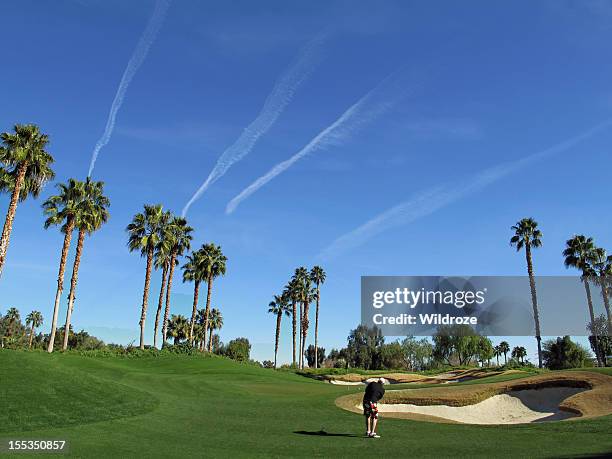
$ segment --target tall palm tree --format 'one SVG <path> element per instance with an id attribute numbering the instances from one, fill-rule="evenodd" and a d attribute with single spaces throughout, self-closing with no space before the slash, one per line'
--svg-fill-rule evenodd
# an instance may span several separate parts
<path id="1" fill-rule="evenodd" d="M 311 269 L 310 276 L 310 280 L 315 284 L 316 296 L 316 302 L 315 325 L 315 342 L 314 346 L 315 352 L 315 368 L 318 368 L 318 329 L 319 319 L 320 297 L 320 285 L 324 283 L 326 279 L 326 274 L 323 269 L 319 266 L 315 266 Z"/>
<path id="2" fill-rule="evenodd" d="M 46 183 L 54 178 L 54 173 L 51 168 L 54 159 L 45 149 L 49 141 L 48 136 L 41 133 L 37 126 L 30 124 L 23 125 L 17 124 L 14 128 L 14 133 L 3 132 L 0 136 L 2 144 L 0 148 L 0 162 L 3 166 L 0 170 L 0 191 L 11 193 L 10 203 L 7 212 L 0 242 L 0 276 L 4 266 L 14 219 L 18 202 L 23 201 L 29 196 L 37 197 Z"/>
<path id="3" fill-rule="evenodd" d="M 189 328 L 189 324 L 186 318 L 182 315 L 175 315 L 173 314 L 171 318 L 168 322 L 168 333 L 170 337 L 172 337 L 175 345 L 181 341 L 187 339 L 188 335 Z"/>
<path id="4" fill-rule="evenodd" d="M 162 236 L 167 233 L 169 224 L 173 215 L 168 211 L 164 213 L 160 222 L 160 241 L 156 247 L 154 257 L 154 269 L 162 269 L 162 280 L 158 299 L 158 303 L 155 317 L 153 341 L 153 346 L 157 348 L 157 340 L 159 329 L 159 323 L 162 309 L 165 290 L 167 282 L 167 277 L 172 257 L 171 255 L 172 249 L 168 243 L 167 239 Z M 178 264 L 178 260 L 175 260 L 175 265 Z"/>
<path id="5" fill-rule="evenodd" d="M 277 357 L 279 345 L 281 326 L 281 322 L 283 314 L 290 316 L 289 299 L 287 294 L 283 294 L 281 295 L 274 295 L 274 300 L 269 303 L 268 312 L 272 314 L 276 315 L 275 347 L 274 360 L 274 368 L 277 369 Z"/>
<path id="6" fill-rule="evenodd" d="M 26 326 L 30 326 L 30 332 L 28 348 L 32 348 L 32 342 L 35 331 L 35 329 L 41 326 L 43 322 L 43 318 L 42 314 L 38 311 L 31 311 L 26 318 Z"/>
<path id="7" fill-rule="evenodd" d="M 500 354 L 504 354 L 504 360 L 505 366 L 507 363 L 507 353 L 510 352 L 510 347 L 508 342 L 504 341 L 503 341 L 498 344 Z"/>
<path id="8" fill-rule="evenodd" d="M 85 187 L 83 182 L 70 178 L 67 184 L 58 184 L 57 186 L 59 193 L 47 199 L 43 204 L 43 209 L 47 218 L 44 224 L 45 229 L 54 226 L 61 225 L 61 230 L 64 234 L 64 239 L 61 253 L 53 315 L 52 318 L 51 329 L 47 352 L 53 353 L 61 295 L 63 291 L 63 286 L 66 263 L 71 242 L 72 234 L 75 226 L 81 203 L 85 195 Z"/>
<path id="9" fill-rule="evenodd" d="M 223 254 L 220 246 L 211 243 L 209 244 L 204 244 L 201 249 L 202 259 L 202 266 L 205 274 L 205 278 L 208 286 L 207 293 L 206 306 L 204 320 L 204 335 L 206 335 L 208 331 L 210 314 L 210 305 L 212 292 L 213 282 L 216 277 L 226 274 L 226 267 L 227 259 Z"/>
<path id="10" fill-rule="evenodd" d="M 202 262 L 203 256 L 201 249 L 187 256 L 187 262 L 183 267 L 183 282 L 194 282 L 194 290 L 192 312 L 190 324 L 189 340 L 192 344 L 194 340 L 194 329 L 196 321 L 196 317 L 198 304 L 200 283 L 206 280 L 206 273 Z"/>
<path id="11" fill-rule="evenodd" d="M 498 345 L 494 347 L 494 354 L 493 354 L 496 359 L 497 365 L 498 367 L 499 365 L 499 357 L 502 353 L 499 345 Z"/>
<path id="12" fill-rule="evenodd" d="M 297 305 L 300 299 L 299 284 L 296 279 L 291 279 L 287 286 L 286 285 L 285 290 L 291 302 L 292 313 L 292 363 L 295 368 L 297 366 L 296 353 L 297 341 L 296 343 L 297 327 Z"/>
<path id="13" fill-rule="evenodd" d="M 610 307 L 610 291 L 608 285 L 612 277 L 612 255 L 607 255 L 606 250 L 602 248 L 596 248 L 593 254 L 593 268 L 602 291 L 602 296 L 607 316 L 609 330 L 612 330 L 612 321 Z"/>
<path id="14" fill-rule="evenodd" d="M 213 308 L 210 313 L 210 317 L 209 322 L 210 327 L 208 343 L 208 353 L 212 352 L 213 332 L 215 330 L 220 330 L 223 325 L 223 318 L 221 313 L 219 309 Z"/>
<path id="15" fill-rule="evenodd" d="M 151 274 L 155 249 L 159 244 L 161 239 L 160 228 L 164 218 L 164 213 L 162 205 L 144 205 L 144 212 L 136 214 L 133 218 L 132 222 L 125 228 L 128 233 L 128 247 L 131 252 L 136 251 L 140 251 L 141 257 L 146 257 L 147 260 L 140 321 L 140 349 L 144 349 L 144 332 L 150 285 Z"/>
<path id="16" fill-rule="evenodd" d="M 167 329 L 167 325 L 170 309 L 171 291 L 175 264 L 180 256 L 190 249 L 190 244 L 192 237 L 193 228 L 187 225 L 186 218 L 173 216 L 164 233 L 164 239 L 169 246 L 171 254 L 166 291 L 165 307 L 164 318 L 162 328 L 162 346 L 166 343 Z"/>
<path id="17" fill-rule="evenodd" d="M 309 307 L 310 303 L 314 298 L 314 292 L 312 288 L 310 276 L 307 269 L 304 266 L 296 269 L 294 277 L 297 283 L 297 289 L 299 293 L 300 305 L 300 330 L 301 334 L 300 343 L 300 368 L 304 369 L 304 356 L 306 339 L 309 325 Z"/>
<path id="18" fill-rule="evenodd" d="M 595 323 L 595 316 L 590 288 L 589 279 L 595 277 L 595 272 L 592 265 L 595 258 L 595 246 L 592 238 L 581 235 L 577 235 L 566 241 L 566 247 L 563 252 L 565 266 L 568 268 L 572 267 L 580 270 L 582 274 L 581 279 L 584 285 L 587 299 L 587 303 L 590 317 L 590 323 Z M 601 360 L 598 352 L 596 354 L 598 365 L 601 366 Z M 597 344 L 598 339 L 596 335 L 594 338 Z"/>
<path id="19" fill-rule="evenodd" d="M 515 233 L 510 241 L 510 245 L 516 247 L 517 252 L 525 248 L 527 267 L 529 278 L 534 319 L 538 352 L 538 360 L 539 368 L 542 368 L 541 332 L 537 299 L 536 287 L 532 259 L 532 248 L 539 248 L 542 244 L 542 234 L 538 227 L 538 223 L 532 218 L 524 218 L 511 228 Z"/>
<path id="20" fill-rule="evenodd" d="M 194 327 L 193 334 L 193 344 L 200 350 L 201 345 L 204 340 L 205 342 L 205 338 L 203 336 L 203 327 L 200 323 L 196 323 Z"/>
<path id="21" fill-rule="evenodd" d="M 78 230 L 78 238 L 71 280 L 68 305 L 64 330 L 70 330 L 71 317 L 74 307 L 75 295 L 79 269 L 85 237 L 100 229 L 102 225 L 108 222 L 110 201 L 104 194 L 104 182 L 99 181 L 97 182 L 93 181 L 88 177 L 83 186 L 83 192 L 82 201 L 77 206 L 75 217 L 75 226 Z M 65 351 L 68 345 L 68 333 L 65 333 L 62 348 Z"/>

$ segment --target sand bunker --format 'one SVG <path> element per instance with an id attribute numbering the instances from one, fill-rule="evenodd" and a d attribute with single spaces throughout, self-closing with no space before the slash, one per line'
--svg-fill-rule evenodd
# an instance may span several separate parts
<path id="1" fill-rule="evenodd" d="M 462 385 L 450 384 L 440 384 L 428 387 L 408 388 L 397 390 L 387 390 L 383 402 L 379 405 L 381 413 L 387 417 L 433 422 L 483 424 L 509 424 L 582 419 L 608 415 L 612 414 L 612 377 L 602 374 L 584 371 L 555 371 L 533 376 L 505 381 Z M 360 391 L 338 397 L 335 402 L 338 407 L 357 413 L 362 414 L 361 402 L 363 395 Z M 480 376 L 472 372 L 468 374 L 443 375 L 445 376 Z"/>
<path id="2" fill-rule="evenodd" d="M 514 424 L 560 420 L 578 416 L 574 413 L 560 410 L 558 405 L 565 399 L 586 390 L 582 388 L 562 387 L 547 388 L 516 391 L 492 396 L 476 404 L 463 406 L 433 405 L 421 406 L 410 404 L 379 404 L 379 412 L 384 413 L 412 413 L 442 418 L 461 423 L 476 424 Z"/>

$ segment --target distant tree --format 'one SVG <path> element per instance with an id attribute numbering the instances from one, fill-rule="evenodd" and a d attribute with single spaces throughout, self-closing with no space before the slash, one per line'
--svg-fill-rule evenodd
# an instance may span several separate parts
<path id="1" fill-rule="evenodd" d="M 168 323 L 168 334 L 173 340 L 175 345 L 179 344 L 182 341 L 188 339 L 190 326 L 188 320 L 182 315 L 172 315 L 172 316 Z"/>
<path id="2" fill-rule="evenodd" d="M 315 355 L 314 360 L 315 364 L 315 368 L 318 368 L 320 362 L 324 361 L 318 358 L 317 354 L 318 350 L 318 335 L 319 319 L 320 297 L 320 286 L 325 282 L 326 278 L 326 274 L 324 270 L 319 266 L 314 266 L 310 273 L 310 279 L 315 285 L 316 308 L 315 321 L 315 341 L 314 345 Z"/>
<path id="3" fill-rule="evenodd" d="M 601 288 L 601 293 L 607 317 L 608 325 L 608 329 L 612 329 L 612 319 L 610 307 L 610 297 L 612 293 L 609 289 L 608 285 L 612 279 L 612 255 L 608 255 L 605 249 L 601 248 L 594 248 L 592 264 L 595 276 L 596 275 L 595 279 Z"/>
<path id="4" fill-rule="evenodd" d="M 496 359 L 497 366 L 499 366 L 499 356 L 503 355 L 501 349 L 499 345 L 498 345 L 494 347 L 494 356 Z"/>
<path id="5" fill-rule="evenodd" d="M 539 248 L 542 244 L 542 234 L 538 227 L 538 223 L 532 218 L 524 218 L 515 225 L 510 228 L 515 232 L 510 241 L 510 245 L 516 247 L 517 252 L 525 247 L 526 260 L 530 286 L 533 311 L 538 351 L 538 356 L 539 368 L 542 368 L 541 333 L 535 280 L 532 257 L 532 248 Z"/>
<path id="6" fill-rule="evenodd" d="M 280 295 L 274 295 L 274 300 L 269 303 L 268 308 L 268 312 L 274 315 L 276 319 L 275 336 L 274 363 L 274 368 L 278 367 L 277 366 L 277 357 L 279 346 L 281 327 L 281 323 L 283 314 L 289 316 L 290 314 L 288 292 L 284 292 Z"/>
<path id="7" fill-rule="evenodd" d="M 451 365 L 457 364 L 460 365 L 469 365 L 478 353 L 478 347 L 481 337 L 470 327 L 466 325 L 453 325 L 449 326 L 440 326 L 433 337 L 434 347 L 433 352 L 433 356 L 435 360 Z"/>
<path id="8" fill-rule="evenodd" d="M 377 369 L 381 367 L 380 353 L 380 349 L 384 342 L 384 338 L 377 327 L 368 327 L 364 325 L 360 325 L 349 333 L 345 357 L 349 365 L 356 368 L 371 369 Z"/>
<path id="9" fill-rule="evenodd" d="M 38 311 L 31 311 L 26 318 L 26 325 L 30 327 L 28 347 L 31 348 L 34 335 L 35 329 L 39 327 L 43 324 L 43 318 L 42 314 Z"/>
<path id="10" fill-rule="evenodd" d="M 207 291 L 206 306 L 204 320 L 204 333 L 207 334 L 209 326 L 210 307 L 212 294 L 213 282 L 215 278 L 225 275 L 226 271 L 227 259 L 223 253 L 220 246 L 211 243 L 209 244 L 204 244 L 201 249 L 202 257 L 202 265 L 205 272 L 205 276 L 207 284 Z"/>
<path id="11" fill-rule="evenodd" d="M 425 338 L 418 340 L 411 336 L 408 336 L 403 340 L 401 344 L 404 360 L 404 365 L 407 369 L 415 371 L 420 371 L 428 369 L 430 367 L 433 353 L 433 345 Z"/>
<path id="12" fill-rule="evenodd" d="M 401 369 L 404 367 L 405 363 L 404 349 L 400 343 L 396 341 L 384 344 L 380 348 L 380 363 L 382 369 Z"/>
<path id="13" fill-rule="evenodd" d="M 270 369 L 276 368 L 275 367 L 275 363 L 269 360 L 264 360 L 262 363 L 263 368 Z"/>
<path id="14" fill-rule="evenodd" d="M 219 309 L 213 308 L 210 313 L 209 324 L 208 352 L 212 352 L 213 340 L 213 330 L 220 330 L 223 326 L 223 317 Z"/>
<path id="15" fill-rule="evenodd" d="M 140 327 L 140 349 L 144 351 L 144 334 L 151 275 L 155 251 L 158 247 L 162 239 L 161 232 L 166 216 L 161 205 L 144 205 L 144 212 L 136 214 L 131 222 L 126 229 L 129 235 L 128 246 L 130 251 L 139 251 L 142 257 L 146 257 L 147 261 L 146 265 L 145 280 L 140 319 L 139 323 Z"/>
<path id="16" fill-rule="evenodd" d="M 599 359 L 605 367 L 609 364 L 608 357 L 612 355 L 612 333 L 610 330 L 609 323 L 604 315 L 602 313 L 600 316 L 595 318 L 595 322 L 587 324 L 587 329 L 590 333 L 589 340 L 589 344 L 595 355 L 599 355 Z"/>
<path id="17" fill-rule="evenodd" d="M 509 342 L 503 341 L 498 344 L 500 353 L 504 355 L 504 363 L 506 366 L 507 362 L 507 355 L 509 351 L 510 353 L 510 347 L 508 343 Z"/>
<path id="18" fill-rule="evenodd" d="M 192 310 L 192 314 L 190 324 L 190 330 L 189 339 L 192 343 L 194 339 L 194 329 L 196 321 L 197 310 L 198 304 L 200 283 L 205 280 L 206 273 L 202 264 L 203 257 L 202 250 L 198 250 L 187 256 L 187 263 L 182 267 L 183 271 L 183 282 L 194 282 L 194 289 Z"/>
<path id="19" fill-rule="evenodd" d="M 238 338 L 233 340 L 232 340 L 225 346 L 224 353 L 227 357 L 237 361 L 248 361 L 250 358 L 250 354 L 251 346 L 247 338 Z"/>
<path id="20" fill-rule="evenodd" d="M 15 124 L 13 133 L 5 132 L 0 135 L 1 144 L 0 149 L 0 192 L 10 193 L 11 197 L 0 241 L 0 275 L 2 274 L 18 202 L 22 202 L 30 196 L 36 198 L 40 193 L 47 182 L 53 179 L 55 174 L 51 168 L 54 159 L 45 149 L 49 141 L 48 136 L 40 132 L 39 126 L 31 124 Z"/>
<path id="21" fill-rule="evenodd" d="M 562 337 L 564 338 L 559 337 L 555 340 L 549 340 L 544 343 L 543 355 L 546 368 L 554 370 L 583 367 L 589 358 L 589 354 L 588 350 L 571 340 L 569 336 Z"/>
<path id="22" fill-rule="evenodd" d="M 312 344 L 308 346 L 305 352 L 306 360 L 307 358 L 307 363 L 310 368 L 316 368 L 320 367 L 325 359 L 325 349 L 320 346 L 315 354 L 315 349 Z M 319 358 L 318 365 L 315 365 L 315 358 Z"/>
<path id="23" fill-rule="evenodd" d="M 489 364 L 491 359 L 494 355 L 494 349 L 491 341 L 488 337 L 480 336 L 477 345 L 477 358 L 480 362 L 483 367 L 485 366 L 485 363 Z"/>
<path id="24" fill-rule="evenodd" d="M 595 272 L 592 265 L 595 257 L 595 246 L 592 238 L 581 235 L 577 235 L 566 241 L 566 247 L 563 253 L 565 266 L 568 268 L 572 267 L 580 270 L 582 274 L 581 278 L 584 284 L 591 323 L 595 322 L 595 318 L 589 280 L 595 276 Z M 603 365 L 599 355 L 595 355 L 599 366 Z"/>
<path id="25" fill-rule="evenodd" d="M 511 357 L 515 359 L 521 363 L 522 364 L 524 364 L 524 359 L 527 355 L 526 349 L 525 348 L 521 346 L 517 346 L 512 349 Z"/>

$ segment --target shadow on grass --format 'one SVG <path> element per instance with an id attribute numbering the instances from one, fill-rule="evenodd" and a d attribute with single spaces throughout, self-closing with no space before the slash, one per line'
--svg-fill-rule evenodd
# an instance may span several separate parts
<path id="1" fill-rule="evenodd" d="M 303 430 L 299 431 L 295 431 L 292 433 L 296 434 L 314 436 L 340 437 L 363 438 L 365 436 L 360 435 L 345 433 L 329 433 L 323 430 L 317 431 L 306 431 Z"/>

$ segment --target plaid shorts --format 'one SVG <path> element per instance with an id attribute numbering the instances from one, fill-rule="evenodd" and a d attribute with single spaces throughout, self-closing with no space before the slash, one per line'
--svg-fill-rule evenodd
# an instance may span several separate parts
<path id="1" fill-rule="evenodd" d="M 363 405 L 364 415 L 368 417 L 370 417 L 374 419 L 378 419 L 378 412 L 377 403 L 369 401 L 363 401 Z"/>

